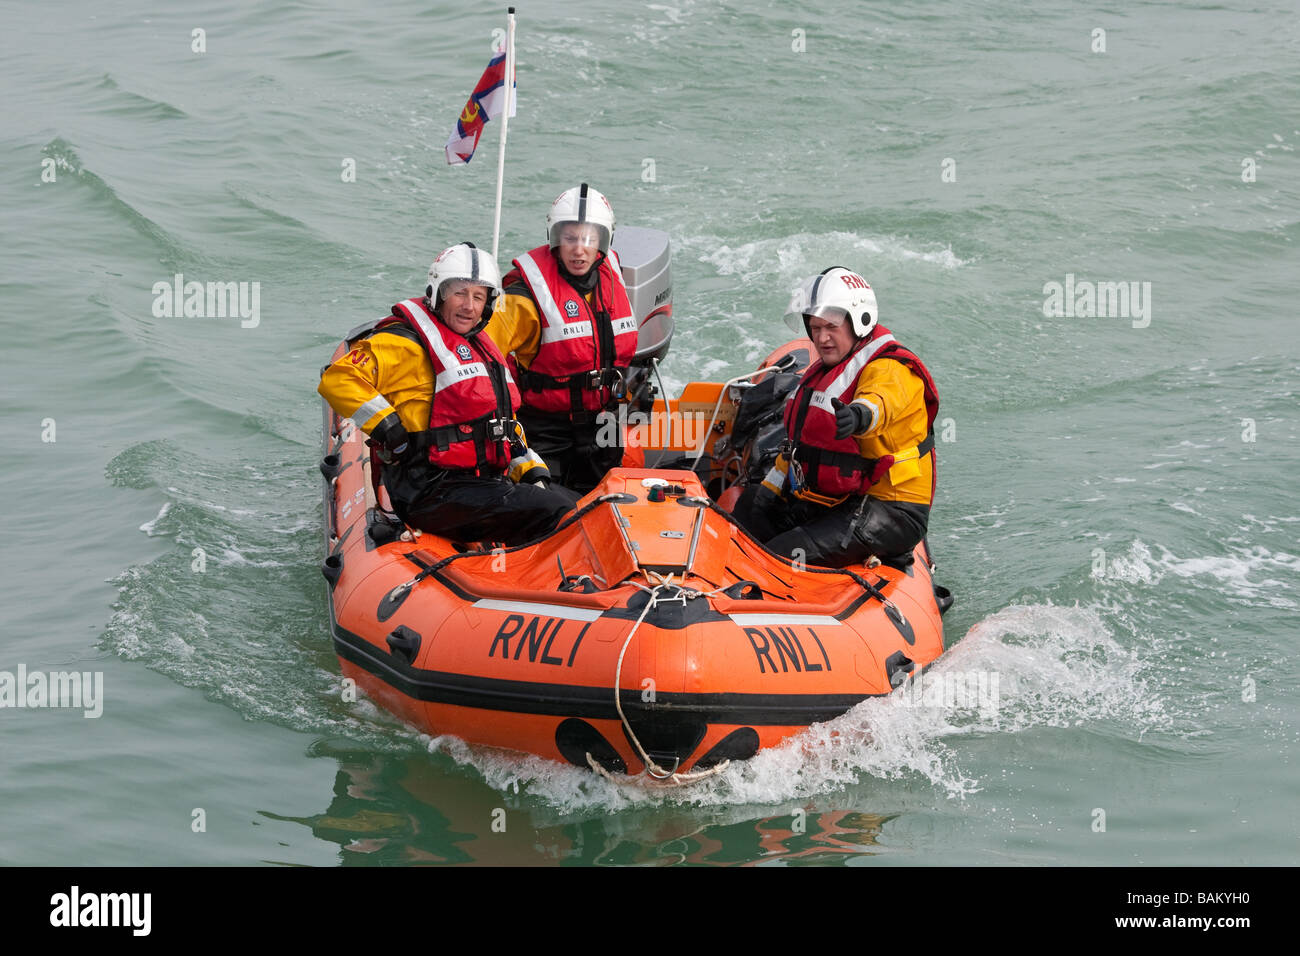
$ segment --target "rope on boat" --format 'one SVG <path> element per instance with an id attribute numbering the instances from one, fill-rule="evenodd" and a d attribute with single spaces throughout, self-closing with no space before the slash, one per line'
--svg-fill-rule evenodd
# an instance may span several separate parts
<path id="1" fill-rule="evenodd" d="M 680 785 L 692 783 L 720 773 L 730 765 L 730 759 L 705 770 L 683 773 L 677 772 L 681 757 L 676 758 L 673 769 L 665 769 L 649 756 L 634 732 L 622 706 L 620 689 L 623 660 L 635 634 L 650 612 L 657 604 L 664 589 L 676 586 L 678 593 L 664 600 L 681 601 L 684 605 L 687 600 L 718 594 L 721 589 L 705 593 L 673 583 L 673 573 L 669 573 L 666 578 L 653 571 L 642 569 L 648 581 L 654 584 L 653 588 L 634 582 L 628 582 L 649 595 L 641 614 L 629 632 L 619 653 L 613 687 L 616 709 L 625 731 L 643 764 L 643 773 L 667 785 Z M 588 751 L 586 758 L 591 769 L 610 781 L 621 782 L 595 760 Z"/>

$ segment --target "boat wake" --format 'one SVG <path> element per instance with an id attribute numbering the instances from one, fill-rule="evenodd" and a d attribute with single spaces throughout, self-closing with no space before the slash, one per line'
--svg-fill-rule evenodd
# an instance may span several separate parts
<path id="1" fill-rule="evenodd" d="M 642 776 L 631 783 L 615 783 L 584 770 L 537 758 L 485 751 L 448 737 L 426 738 L 428 748 L 476 770 L 492 788 L 538 800 L 563 816 L 662 805 L 698 806 L 775 805 L 848 789 L 883 788 L 910 791 L 919 787 L 953 800 L 980 792 L 982 782 L 964 768 L 971 762 L 968 741 L 1043 727 L 1103 726 L 1129 737 L 1171 728 L 1177 721 L 1148 674 L 1150 664 L 1138 653 L 1120 646 L 1098 609 L 1037 604 L 1010 606 L 983 620 L 914 683 L 885 698 L 869 699 L 835 720 L 813 726 L 785 743 L 691 786 L 670 788 Z"/>
<path id="2" fill-rule="evenodd" d="M 1296 607 L 1296 602 L 1283 594 L 1294 589 L 1295 576 L 1300 572 L 1300 557 L 1283 551 L 1276 552 L 1255 544 L 1229 544 L 1224 554 L 1183 558 L 1158 543 L 1156 556 L 1141 540 L 1134 540 L 1127 553 L 1112 557 L 1103 568 L 1095 568 L 1092 576 L 1102 584 L 1156 586 L 1168 577 L 1210 586 L 1227 601 L 1239 605 L 1288 609 Z"/>
<path id="3" fill-rule="evenodd" d="M 823 233 L 804 233 L 756 240 L 733 247 L 718 236 L 685 237 L 682 241 L 683 252 L 715 267 L 719 276 L 737 276 L 746 282 L 765 281 L 771 285 L 774 276 L 787 287 L 807 272 L 809 262 L 838 260 L 848 258 L 901 262 L 914 261 L 949 269 L 955 269 L 967 264 L 947 247 L 930 244 L 929 248 L 915 249 L 896 238 L 863 236 L 852 232 L 834 231 Z"/>

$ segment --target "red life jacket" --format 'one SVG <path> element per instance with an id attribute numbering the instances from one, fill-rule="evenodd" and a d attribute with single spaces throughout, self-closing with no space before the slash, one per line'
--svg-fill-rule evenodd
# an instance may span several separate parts
<path id="1" fill-rule="evenodd" d="M 896 341 L 887 328 L 877 325 L 867 337 L 858 343 L 840 363 L 830 368 L 819 362 L 810 366 L 785 408 L 785 423 L 788 437 L 794 442 L 793 457 L 803 467 L 806 485 L 813 491 L 824 496 L 863 495 L 895 464 L 895 456 L 911 450 L 900 448 L 878 459 L 864 458 L 857 440 L 851 435 L 836 441 L 836 417 L 832 398 L 851 404 L 862 371 L 869 362 L 883 358 L 890 358 L 904 363 L 922 379 L 927 417 L 927 436 L 916 446 L 918 458 L 934 451 L 933 425 L 940 401 L 933 379 L 919 357 Z"/>
<path id="2" fill-rule="evenodd" d="M 429 442 L 428 462 L 442 468 L 472 469 L 481 474 L 501 474 L 512 457 L 509 438 L 513 437 L 513 429 L 507 426 L 520 402 L 519 392 L 502 355 L 488 336 L 476 333 L 467 338 L 454 332 L 430 312 L 423 299 L 408 299 L 392 307 L 392 317 L 380 321 L 375 331 L 400 323 L 416 333 L 432 363 L 435 377 L 428 430 L 420 439 Z"/>
<path id="3" fill-rule="evenodd" d="M 613 390 L 635 355 L 638 331 L 616 253 L 611 250 L 599 263 L 594 308 L 561 275 L 559 264 L 548 246 L 542 245 L 514 260 L 515 270 L 506 277 L 517 276 L 523 281 L 538 309 L 541 324 L 540 347 L 530 366 L 522 370 L 511 356 L 512 367 L 522 387 L 524 404 L 535 411 L 580 413 L 605 409 L 615 394 Z"/>

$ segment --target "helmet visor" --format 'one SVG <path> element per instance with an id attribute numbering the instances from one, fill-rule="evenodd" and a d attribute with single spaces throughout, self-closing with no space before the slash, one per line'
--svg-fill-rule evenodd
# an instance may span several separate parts
<path id="1" fill-rule="evenodd" d="M 791 304 L 784 317 L 785 322 L 792 331 L 799 334 L 808 334 L 807 323 L 809 319 L 816 318 L 836 327 L 848 321 L 848 314 L 845 309 L 830 305 L 813 306 L 807 305 L 803 290 L 797 290 L 792 299 Z"/>
<path id="2" fill-rule="evenodd" d="M 550 233 L 550 248 L 571 247 L 585 247 L 595 249 L 603 253 L 608 251 L 610 243 L 610 235 L 605 227 L 593 222 L 561 222 L 552 227 Z"/>
<path id="3" fill-rule="evenodd" d="M 487 301 L 491 302 L 497 291 L 496 287 L 490 282 L 465 278 L 449 278 L 442 281 L 435 293 L 434 301 L 439 302 L 448 297 L 471 287 L 480 287 L 485 289 L 487 293 Z"/>

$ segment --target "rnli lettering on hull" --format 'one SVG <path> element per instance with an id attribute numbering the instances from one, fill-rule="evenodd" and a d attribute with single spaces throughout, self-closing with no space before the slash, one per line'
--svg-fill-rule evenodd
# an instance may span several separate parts
<path id="1" fill-rule="evenodd" d="M 760 674 L 778 672 L 777 661 L 780 666 L 779 673 L 831 671 L 832 667 L 826 650 L 813 627 L 745 627 L 744 632 L 755 652 Z M 816 645 L 817 651 L 811 659 L 803 643 L 807 640 Z M 807 631 L 801 640 L 799 630 Z"/>
<path id="2" fill-rule="evenodd" d="M 521 660 L 526 648 L 527 661 L 555 666 L 572 667 L 579 648 L 591 622 L 580 623 L 565 619 L 533 615 L 509 614 L 501 624 L 489 648 L 489 657 L 496 656 L 499 647 L 502 660 Z M 562 639 L 561 631 L 567 631 Z"/>

